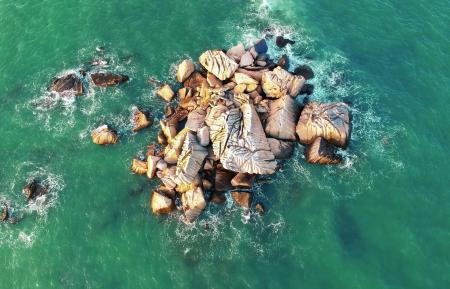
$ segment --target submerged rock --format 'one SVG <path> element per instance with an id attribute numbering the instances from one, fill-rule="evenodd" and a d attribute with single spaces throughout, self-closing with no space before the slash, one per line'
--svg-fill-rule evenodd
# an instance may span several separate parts
<path id="1" fill-rule="evenodd" d="M 114 130 L 110 129 L 109 129 L 107 125 L 103 125 L 93 130 L 91 134 L 93 142 L 96 144 L 101 145 L 115 144 L 118 140 L 118 136 L 117 134 Z"/>
<path id="2" fill-rule="evenodd" d="M 206 70 L 215 75 L 218 79 L 223 80 L 229 79 L 234 73 L 238 67 L 237 63 L 220 50 L 209 50 L 200 55 L 199 61 Z"/>
<path id="3" fill-rule="evenodd" d="M 319 137 L 314 140 L 312 144 L 308 145 L 306 151 L 306 158 L 307 162 L 314 164 L 337 164 L 343 161 L 341 157 L 335 154 L 336 148 L 321 137 Z"/>
<path id="4" fill-rule="evenodd" d="M 71 73 L 57 78 L 53 80 L 49 88 L 51 92 L 59 93 L 64 94 L 68 94 L 79 95 L 83 94 L 84 90 L 82 82 L 80 78 L 74 73 Z"/>
<path id="5" fill-rule="evenodd" d="M 195 71 L 195 67 L 193 62 L 191 61 L 193 60 L 187 59 L 189 60 L 184 60 L 179 64 L 178 69 L 176 74 L 176 78 L 178 82 L 182 83 Z"/>
<path id="6" fill-rule="evenodd" d="M 343 148 L 347 147 L 351 132 L 351 116 L 348 105 L 342 102 L 325 104 L 315 102 L 311 102 L 306 105 L 301 114 L 296 129 L 296 131 L 301 143 L 306 144 L 312 144 L 317 137 L 322 137 L 330 143 Z"/>
<path id="7" fill-rule="evenodd" d="M 267 96 L 273 98 L 279 98 L 283 96 L 288 94 L 293 97 L 296 97 L 300 91 L 306 80 L 301 76 L 296 76 L 291 74 L 285 70 L 280 67 L 276 67 L 273 71 L 268 71 L 263 73 L 262 78 L 262 87 Z"/>
<path id="8" fill-rule="evenodd" d="M 173 200 L 163 194 L 156 191 L 155 190 L 152 194 L 150 201 L 150 206 L 154 214 L 165 214 L 169 213 L 174 210 L 175 206 Z"/>
<path id="9" fill-rule="evenodd" d="M 94 73 L 91 73 L 90 76 L 94 84 L 94 85 L 103 87 L 114 86 L 127 81 L 129 80 L 129 77 L 125 75 L 121 75 L 115 74 L 108 72 L 98 72 Z"/>
<path id="10" fill-rule="evenodd" d="M 293 98 L 288 95 L 286 95 L 274 100 L 269 101 L 269 112 L 268 117 L 266 121 L 265 131 L 268 136 L 282 140 L 292 141 L 296 141 L 296 126 L 299 116 L 299 107 Z"/>
<path id="11" fill-rule="evenodd" d="M 303 76 L 306 80 L 314 78 L 314 73 L 311 67 L 307 65 L 301 65 L 294 70 L 294 74 Z"/>
<path id="12" fill-rule="evenodd" d="M 190 190 L 181 195 L 181 199 L 184 212 L 185 220 L 186 223 L 190 223 L 194 222 L 206 207 L 206 202 L 203 191 L 199 186 L 194 190 Z"/>
<path id="13" fill-rule="evenodd" d="M 253 194 L 252 192 L 244 191 L 234 191 L 230 193 L 232 194 L 231 195 L 236 204 L 243 208 L 248 209 L 250 208 L 253 196 Z"/>
<path id="14" fill-rule="evenodd" d="M 48 187 L 44 185 L 39 181 L 35 179 L 34 179 L 24 185 L 23 191 L 27 200 L 31 200 L 36 198 L 42 196 L 48 192 Z"/>
<path id="15" fill-rule="evenodd" d="M 217 166 L 215 176 L 215 190 L 221 192 L 230 190 L 233 186 L 232 187 L 231 181 L 236 175 L 237 173 L 227 170 L 223 168 L 222 164 L 221 164 Z"/>
<path id="16" fill-rule="evenodd" d="M 261 203 L 256 203 L 255 206 L 255 210 L 261 215 L 263 215 L 265 212 L 265 208 L 263 204 Z"/>

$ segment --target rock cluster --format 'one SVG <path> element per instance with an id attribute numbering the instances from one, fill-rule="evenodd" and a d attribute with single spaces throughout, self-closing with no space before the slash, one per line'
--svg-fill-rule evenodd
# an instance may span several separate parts
<path id="1" fill-rule="evenodd" d="M 261 214 L 265 211 L 264 205 L 258 202 L 253 205 L 253 185 L 258 176 L 276 173 L 280 161 L 292 157 L 297 140 L 306 146 L 306 161 L 316 164 L 336 164 L 342 159 L 335 153 L 336 147 L 346 148 L 351 134 L 351 117 L 349 107 L 343 103 L 324 104 L 310 101 L 304 108 L 296 98 L 299 94 L 312 94 L 312 85 L 305 83 L 315 75 L 309 66 L 303 65 L 292 73 L 286 70 L 288 60 L 286 56 L 278 62 L 272 61 L 267 53 L 268 47 L 264 39 L 247 48 L 241 43 L 227 50 L 208 50 L 200 55 L 197 68 L 192 60 L 184 60 L 179 64 L 176 76 L 179 86 L 163 84 L 156 90 L 156 94 L 169 103 L 160 124 L 161 129 L 158 135 L 158 144 L 152 144 L 147 153 L 147 159 L 133 159 L 131 169 L 134 173 L 144 175 L 151 179 L 158 178 L 160 183 L 151 193 L 150 208 L 154 214 L 166 214 L 177 209 L 182 211 L 184 223 L 193 223 L 210 202 L 216 204 L 226 202 L 225 192 L 230 191 L 235 203 L 245 209 L 253 208 Z M 94 142 L 104 144 L 117 142 L 117 137 L 106 127 L 100 127 L 93 136 Z M 293 41 L 279 38 L 276 43 L 280 45 L 293 44 Z"/>

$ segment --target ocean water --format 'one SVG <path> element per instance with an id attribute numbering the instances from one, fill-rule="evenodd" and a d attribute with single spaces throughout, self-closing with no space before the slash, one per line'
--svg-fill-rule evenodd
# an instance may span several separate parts
<path id="1" fill-rule="evenodd" d="M 16 225 L 0 224 L 0 288 L 329 288 L 450 288 L 450 158 L 448 152 L 450 116 L 448 97 L 450 90 L 450 4 L 447 0 L 427 1 L 306 0 L 150 1 L 47 1 L 0 1 L 0 201 L 9 203 L 23 220 Z M 332 168 L 305 164 L 301 145 L 272 182 L 259 185 L 255 197 L 268 207 L 266 216 L 246 215 L 230 201 L 225 206 L 210 206 L 195 226 L 188 227 L 179 222 L 176 214 L 167 218 L 159 218 L 149 213 L 148 202 L 153 183 L 129 172 L 130 159 L 144 151 L 146 144 L 155 139 L 159 126 L 134 134 L 129 132 L 132 106 L 137 105 L 150 109 L 155 119 L 161 118 L 163 104 L 147 81 L 150 76 L 173 84 L 175 63 L 187 57 L 195 59 L 205 49 L 230 47 L 240 41 L 248 45 L 261 36 L 266 28 L 295 40 L 296 44 L 279 50 L 271 42 L 270 53 L 273 59 L 287 53 L 292 67 L 306 63 L 315 70 L 313 99 L 323 101 L 347 101 L 352 103 L 354 129 L 349 149 L 342 153 L 345 162 Z M 51 98 L 45 90 L 51 78 L 68 71 L 89 67 L 89 62 L 99 57 L 96 46 L 104 46 L 109 70 L 130 75 L 130 82 L 117 88 L 93 89 L 86 95 L 71 100 Z M 121 140 L 116 146 L 101 147 L 91 144 L 90 130 L 105 121 L 118 129 Z M 46 196 L 29 205 L 25 202 L 21 191 L 26 179 L 40 177 L 51 189 Z"/>

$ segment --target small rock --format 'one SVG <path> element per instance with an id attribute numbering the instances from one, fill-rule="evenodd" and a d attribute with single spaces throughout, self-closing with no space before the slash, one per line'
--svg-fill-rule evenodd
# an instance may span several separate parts
<path id="1" fill-rule="evenodd" d="M 162 171 L 168 168 L 168 164 L 162 159 L 161 159 L 157 162 L 156 167 L 157 169 Z"/>
<path id="2" fill-rule="evenodd" d="M 251 192 L 243 191 L 232 191 L 231 194 L 232 197 L 236 203 L 238 205 L 243 208 L 247 209 L 250 208 L 251 203 L 252 201 L 253 195 Z"/>
<path id="3" fill-rule="evenodd" d="M 161 193 L 154 191 L 152 194 L 150 201 L 150 206 L 154 214 L 165 214 L 169 213 L 174 210 L 175 206 L 173 200 L 170 198 L 166 196 Z"/>
<path id="4" fill-rule="evenodd" d="M 183 82 L 183 86 L 186 88 L 189 88 L 195 91 L 196 91 L 203 85 L 208 85 L 207 79 L 201 74 L 199 72 L 195 72 L 191 74 L 191 75 L 188 79 Z"/>
<path id="5" fill-rule="evenodd" d="M 232 189 L 233 185 L 232 187 L 231 181 L 235 176 L 237 173 L 224 169 L 221 164 L 219 164 L 216 169 L 215 182 L 215 190 L 218 191 L 226 191 Z"/>
<path id="6" fill-rule="evenodd" d="M 312 95 L 314 91 L 314 85 L 312 84 L 308 84 L 308 83 L 304 85 L 301 89 L 299 94 L 302 95 Z"/>
<path id="7" fill-rule="evenodd" d="M 35 179 L 33 179 L 33 180 L 29 182 L 24 186 L 23 191 L 27 200 L 31 200 L 41 196 L 47 193 L 48 191 L 48 187 L 43 185 L 42 183 Z"/>
<path id="8" fill-rule="evenodd" d="M 114 86 L 127 81 L 129 80 L 128 76 L 124 75 L 120 75 L 107 72 L 96 72 L 98 73 L 93 73 L 90 75 L 94 85 L 103 87 Z"/>
<path id="9" fill-rule="evenodd" d="M 236 187 L 247 188 L 252 188 L 255 177 L 255 175 L 254 174 L 242 173 L 238 173 L 231 181 L 232 186 Z"/>
<path id="10" fill-rule="evenodd" d="M 103 145 L 114 144 L 118 141 L 118 137 L 117 133 L 113 130 L 109 129 L 107 125 L 103 125 L 99 127 L 92 131 L 91 136 L 94 143 L 99 145 Z"/>
<path id="11" fill-rule="evenodd" d="M 147 173 L 147 164 L 146 162 L 135 159 L 132 160 L 131 171 L 134 173 L 142 175 Z"/>
<path id="12" fill-rule="evenodd" d="M 255 51 L 259 54 L 263 54 L 267 52 L 268 51 L 268 47 L 265 39 L 261 39 L 254 45 Z"/>
<path id="13" fill-rule="evenodd" d="M 2 206 L 0 217 L 0 221 L 3 222 L 8 220 L 9 216 L 8 208 L 5 204 L 5 206 Z"/>
<path id="14" fill-rule="evenodd" d="M 324 138 L 318 137 L 314 141 L 311 145 L 307 146 L 306 153 L 306 159 L 308 163 L 315 164 L 320 164 L 324 165 L 331 164 L 337 164 L 341 162 L 342 158 L 335 154 L 336 150 L 334 146 L 328 143 Z"/>
<path id="15" fill-rule="evenodd" d="M 191 61 L 193 60 L 186 59 L 188 60 L 184 60 L 179 64 L 178 69 L 176 74 L 176 78 L 178 82 L 182 83 L 195 71 L 195 67 L 193 62 Z"/>
<path id="16" fill-rule="evenodd" d="M 157 164 L 160 160 L 162 158 L 155 156 L 151 156 L 151 155 L 147 157 L 147 176 L 150 180 L 151 179 L 155 176 L 157 168 Z"/>
<path id="17" fill-rule="evenodd" d="M 289 60 L 286 54 L 284 54 L 279 60 L 277 64 L 279 66 L 283 68 L 284 69 L 288 70 L 289 68 Z"/>
<path id="18" fill-rule="evenodd" d="M 164 85 L 160 87 L 157 91 L 157 95 L 158 95 L 166 101 L 169 102 L 171 101 L 175 94 L 174 93 L 170 86 L 168 84 L 164 84 Z"/>
<path id="19" fill-rule="evenodd" d="M 252 65 L 254 61 L 254 59 L 251 53 L 250 52 L 246 52 L 241 58 L 239 65 L 239 67 L 244 67 Z"/>
<path id="20" fill-rule="evenodd" d="M 213 74 L 209 72 L 207 74 L 207 78 L 206 78 L 208 83 L 210 87 L 217 88 L 223 87 L 222 86 L 222 81 L 221 81 Z"/>
<path id="21" fill-rule="evenodd" d="M 134 132 L 138 131 L 147 127 L 151 125 L 152 123 L 152 121 L 148 113 L 140 110 L 138 108 L 134 108 L 133 111 L 133 118 L 134 126 L 132 130 Z"/>
<path id="22" fill-rule="evenodd" d="M 52 81 L 52 82 L 49 89 L 53 92 L 66 94 L 66 93 L 70 94 L 79 95 L 83 94 L 83 85 L 81 80 L 76 74 L 72 73 L 60 77 Z"/>
<path id="23" fill-rule="evenodd" d="M 258 54 L 255 49 L 256 48 L 252 47 L 249 49 L 249 51 L 251 54 L 254 60 L 255 59 L 257 59 L 255 58 L 259 55 Z"/>
<path id="24" fill-rule="evenodd" d="M 263 204 L 259 202 L 255 204 L 255 210 L 261 215 L 263 215 L 265 212 L 265 208 Z"/>
<path id="25" fill-rule="evenodd" d="M 244 55 L 246 51 L 244 45 L 241 43 L 239 43 L 239 44 L 229 49 L 226 54 L 228 56 L 235 60 L 238 64 L 241 58 L 243 54 Z"/>
<path id="26" fill-rule="evenodd" d="M 314 73 L 311 67 L 307 65 L 301 65 L 294 70 L 294 74 L 303 76 L 306 80 L 314 78 Z"/>
<path id="27" fill-rule="evenodd" d="M 198 131 L 197 135 L 200 145 L 204 146 L 208 146 L 210 142 L 209 129 L 209 127 L 207 126 L 202 126 Z"/>

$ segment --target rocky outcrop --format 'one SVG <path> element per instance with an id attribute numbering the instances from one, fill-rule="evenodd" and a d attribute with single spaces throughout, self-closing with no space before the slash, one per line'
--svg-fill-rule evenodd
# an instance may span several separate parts
<path id="1" fill-rule="evenodd" d="M 133 159 L 132 161 L 131 170 L 133 173 L 142 175 L 147 173 L 147 162 L 138 160 L 137 159 Z"/>
<path id="2" fill-rule="evenodd" d="M 195 67 L 193 61 L 188 59 L 189 60 L 183 60 L 179 65 L 177 70 L 176 77 L 177 81 L 181 83 L 183 82 L 195 71 Z"/>
<path id="3" fill-rule="evenodd" d="M 311 144 L 307 146 L 306 153 L 306 159 L 308 163 L 315 164 L 320 164 L 324 165 L 331 164 L 337 164 L 341 162 L 342 158 L 336 154 L 336 148 L 321 137 L 317 137 Z"/>
<path id="4" fill-rule="evenodd" d="M 297 134 L 301 143 L 306 144 L 311 144 L 317 137 L 321 137 L 330 143 L 343 148 L 346 148 L 351 135 L 351 116 L 348 105 L 344 103 L 334 103 L 324 104 L 316 102 L 311 102 L 306 105 L 301 114 L 296 129 Z"/>
<path id="5" fill-rule="evenodd" d="M 94 85 L 102 87 L 114 86 L 127 81 L 129 80 L 128 76 L 124 75 L 121 75 L 108 72 L 94 72 L 96 73 L 91 73 L 90 76 Z"/>
<path id="6" fill-rule="evenodd" d="M 284 48 L 286 45 L 291 44 L 291 45 L 296 43 L 294 42 L 296 41 L 291 40 L 287 38 L 285 38 L 282 36 L 277 36 L 276 39 L 276 45 L 281 48 Z"/>
<path id="7" fill-rule="evenodd" d="M 177 166 L 177 175 L 180 183 L 191 183 L 194 179 L 202 167 L 204 160 L 208 154 L 208 152 L 206 148 L 198 143 L 196 135 L 192 132 L 188 132 L 185 139 L 183 146 L 182 151 L 178 159 Z"/>
<path id="8" fill-rule="evenodd" d="M 101 145 L 105 145 L 114 144 L 118 141 L 118 137 L 117 133 L 113 130 L 109 129 L 107 125 L 103 125 L 93 130 L 91 134 L 92 140 L 95 144 Z"/>
<path id="9" fill-rule="evenodd" d="M 269 112 L 268 117 L 266 121 L 265 131 L 268 136 L 282 140 L 291 141 L 296 141 L 296 126 L 299 116 L 299 107 L 295 101 L 290 95 L 286 95 L 274 100 L 269 101 Z"/>
<path id="10" fill-rule="evenodd" d="M 215 75 L 218 79 L 223 80 L 229 79 L 234 73 L 238 67 L 237 63 L 220 50 L 209 50 L 200 55 L 199 61 L 206 70 Z"/>
<path id="11" fill-rule="evenodd" d="M 281 160 L 285 159 L 289 159 L 293 154 L 294 150 L 294 144 L 296 143 L 292 142 L 283 141 L 273 138 L 268 138 L 269 145 L 273 154 L 274 154 L 275 158 Z"/>
<path id="12" fill-rule="evenodd" d="M 184 211 L 185 221 L 186 223 L 190 223 L 194 222 L 205 208 L 206 206 L 206 202 L 203 191 L 199 186 L 194 190 L 190 190 L 181 195 L 182 206 Z"/>
<path id="13" fill-rule="evenodd" d="M 276 67 L 273 71 L 268 71 L 262 74 L 262 87 L 267 96 L 273 98 L 279 98 L 288 94 L 293 97 L 296 97 L 300 91 L 306 80 L 301 76 L 296 76 L 291 74 L 285 70 L 280 67 Z"/>
<path id="14" fill-rule="evenodd" d="M 255 177 L 255 174 L 239 173 L 231 180 L 231 185 L 235 187 L 246 188 L 252 188 Z"/>
<path id="15" fill-rule="evenodd" d="M 169 197 L 168 197 L 163 194 L 156 191 L 155 190 L 152 194 L 150 201 L 150 206 L 154 214 L 165 214 L 169 213 L 174 210 L 175 206 L 173 200 Z"/>
<path id="16" fill-rule="evenodd" d="M 189 129 L 185 128 L 177 134 L 170 142 L 166 148 L 164 150 L 164 160 L 169 164 L 176 164 L 178 160 L 178 158 L 181 152 L 183 144 L 187 134 L 189 131 Z"/>
<path id="17" fill-rule="evenodd" d="M 133 127 L 132 131 L 135 132 L 150 126 L 152 123 L 152 121 L 148 113 L 149 112 L 142 111 L 135 107 L 133 109 Z"/>
<path id="18" fill-rule="evenodd" d="M 34 179 L 26 183 L 23 189 L 24 194 L 27 200 L 32 200 L 38 197 L 42 196 L 48 192 L 48 186 L 47 186 L 43 184 L 38 180 Z"/>
<path id="19" fill-rule="evenodd" d="M 241 207 L 247 209 L 249 209 L 251 205 L 253 195 L 252 192 L 244 191 L 234 191 L 230 193 L 232 194 L 231 195 L 236 204 Z"/>
<path id="20" fill-rule="evenodd" d="M 73 95 L 79 95 L 83 94 L 84 90 L 82 82 L 80 78 L 74 73 L 70 73 L 57 78 L 53 80 L 49 88 L 51 92 L 59 93 L 64 95 L 68 94 Z"/>
<path id="21" fill-rule="evenodd" d="M 240 102 L 240 107 L 229 109 L 224 106 L 216 106 L 212 108 L 206 120 L 207 125 L 210 127 L 210 137 L 212 142 L 215 155 L 219 156 L 221 162 L 224 168 L 232 171 L 253 174 L 271 174 L 275 172 L 276 165 L 273 154 L 268 143 L 260 121 L 258 115 L 253 106 L 249 101 L 248 95 L 243 94 L 239 95 L 235 95 L 235 101 Z"/>

